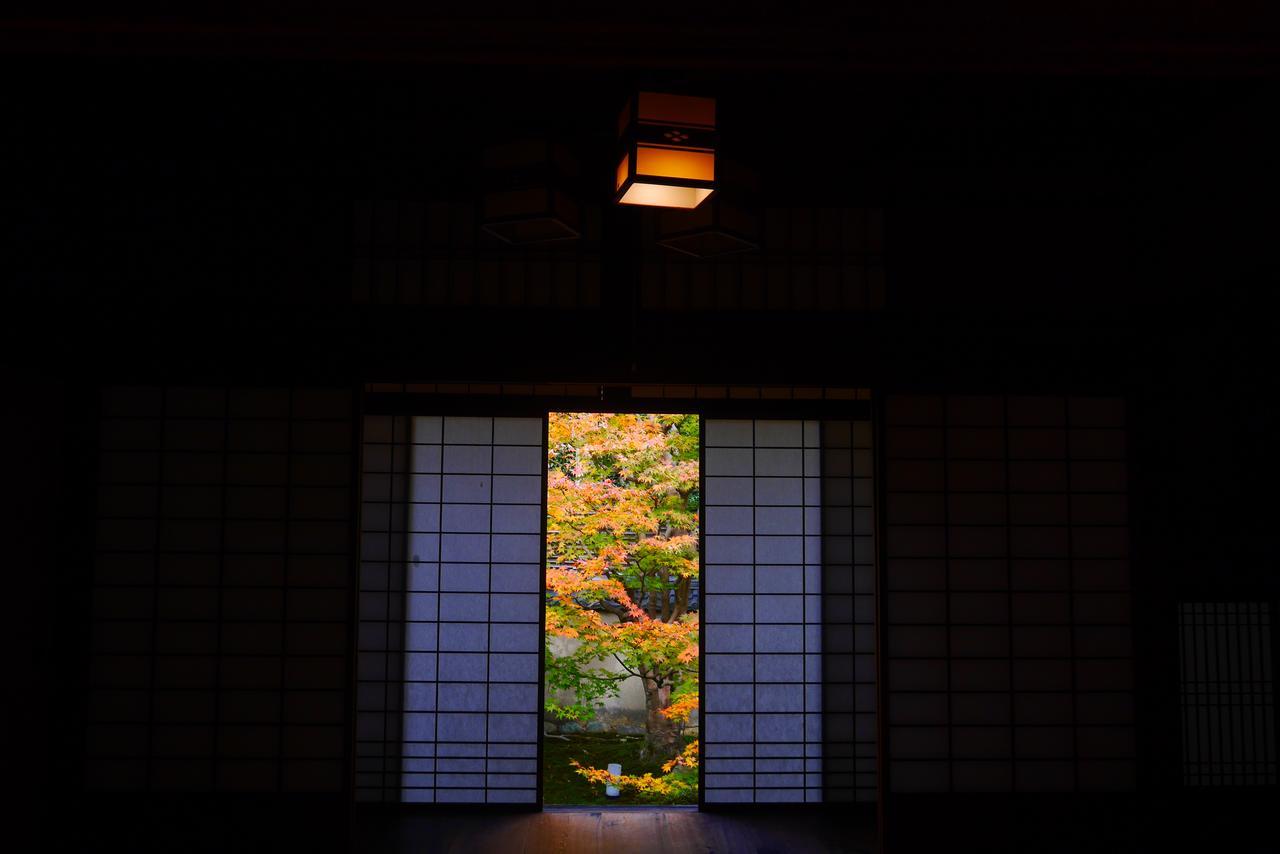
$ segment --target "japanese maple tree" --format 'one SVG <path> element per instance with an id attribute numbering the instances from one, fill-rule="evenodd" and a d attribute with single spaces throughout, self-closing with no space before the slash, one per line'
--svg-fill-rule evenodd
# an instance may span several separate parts
<path id="1" fill-rule="evenodd" d="M 627 676 L 637 676 L 643 687 L 646 706 L 646 754 L 690 769 L 693 754 L 680 760 L 679 728 L 697 707 L 698 618 L 693 599 L 698 571 L 698 419 L 696 415 L 553 413 L 549 421 L 547 515 L 547 630 L 546 667 L 549 711 L 565 720 L 589 721 L 605 697 L 615 696 Z M 574 638 L 580 643 L 570 652 L 557 656 L 550 645 L 551 636 Z M 607 671 L 593 664 L 612 656 L 624 672 Z M 557 689 L 574 697 L 568 704 L 556 703 L 550 694 Z"/>

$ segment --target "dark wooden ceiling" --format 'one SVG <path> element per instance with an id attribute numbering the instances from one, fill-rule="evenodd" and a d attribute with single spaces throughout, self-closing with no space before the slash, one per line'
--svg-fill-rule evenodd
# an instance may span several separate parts
<path id="1" fill-rule="evenodd" d="M 156 370 L 250 373 L 262 367 L 360 379 L 390 376 L 407 363 L 420 373 L 466 348 L 489 378 L 521 369 L 565 376 L 570 368 L 509 354 L 533 352 L 543 328 L 521 312 L 459 320 L 423 336 L 421 311 L 351 309 L 346 219 L 356 199 L 475 197 L 478 151 L 488 141 L 532 133 L 556 136 L 576 151 L 618 243 L 604 246 L 606 290 L 625 305 L 637 212 L 607 208 L 616 109 L 637 85 L 699 90 L 719 98 L 722 153 L 757 172 L 763 204 L 775 207 L 880 207 L 889 213 L 889 309 L 870 318 L 805 313 L 702 317 L 703 338 L 726 343 L 704 375 L 784 376 L 799 363 L 907 383 L 943 370 L 979 377 L 998 351 L 1041 354 L 1004 362 L 1037 383 L 1054 372 L 1123 382 L 1126 355 L 1195 341 L 1206 310 L 1260 323 L 1247 293 L 1273 280 L 1280 39 L 1262 3 L 1171 2 L 1152 12 L 1125 2 L 932 3 L 906 15 L 897 5 L 854 4 L 838 15 L 816 2 L 685 3 L 641 6 L 579 2 L 441 7 L 439 3 L 275 3 L 129 4 L 130 13 L 54 1 L 0 12 L 0 69 L 7 77 L 5 173 L 11 292 L 30 310 L 8 312 L 16 340 L 58 362 L 122 373 Z M 649 326 L 672 339 L 641 359 L 641 375 L 662 376 L 685 357 L 684 331 L 656 316 Z M 634 373 L 635 358 L 621 348 L 599 356 L 601 376 Z M 507 346 L 467 348 L 495 338 Z M 778 346 L 744 348 L 757 338 Z M 538 323 L 564 322 L 551 311 Z"/>
<path id="2" fill-rule="evenodd" d="M 15 53 L 280 57 L 362 61 L 501 65 L 530 64 L 602 68 L 809 69 L 908 72 L 968 71 L 1000 73 L 1210 75 L 1274 74 L 1280 59 L 1280 32 L 1273 4 L 1262 0 L 1172 0 L 1162 3 L 1127 0 L 996 0 L 911 2 L 804 0 L 651 0 L 641 3 L 588 0 L 493 0 L 483 3 L 388 0 L 311 3 L 303 0 L 223 0 L 219 2 L 59 2 L 55 0 L 19 0 L 0 16 L 0 46 Z"/>

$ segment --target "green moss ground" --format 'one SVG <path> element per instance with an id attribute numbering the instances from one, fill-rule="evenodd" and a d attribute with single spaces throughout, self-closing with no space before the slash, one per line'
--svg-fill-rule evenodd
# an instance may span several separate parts
<path id="1" fill-rule="evenodd" d="M 544 741 L 544 804 L 549 805 L 631 805 L 654 804 L 653 800 L 642 800 L 632 793 L 624 792 L 619 798 L 606 798 L 603 786 L 591 784 L 575 772 L 569 761 L 573 759 L 588 767 L 605 768 L 609 763 L 620 762 L 624 774 L 643 774 L 648 772 L 660 777 L 662 762 L 642 761 L 638 756 L 644 741 L 643 736 L 602 733 L 586 733 L 563 736 L 545 736 Z M 672 801 L 668 803 L 696 803 L 696 796 L 690 800 Z M 686 737 L 685 743 L 692 741 L 693 737 Z"/>

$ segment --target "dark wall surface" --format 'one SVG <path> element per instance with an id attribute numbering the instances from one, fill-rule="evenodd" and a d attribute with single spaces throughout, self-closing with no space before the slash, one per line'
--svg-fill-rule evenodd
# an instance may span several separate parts
<path id="1" fill-rule="evenodd" d="M 1111 828 L 1190 803 L 1208 817 L 1181 838 L 1248 832 L 1257 800 L 1246 794 L 1219 802 L 1179 789 L 1175 602 L 1187 598 L 1277 598 L 1270 492 L 1276 472 L 1271 290 L 1276 278 L 1275 79 L 1264 74 L 1067 74 L 1064 68 L 959 74 L 705 68 L 676 75 L 671 85 L 719 94 L 725 152 L 758 171 L 762 251 L 713 264 L 676 258 L 653 244 L 653 214 L 607 207 L 613 114 L 630 85 L 659 76 L 619 65 L 589 72 L 538 67 L 429 66 L 330 58 L 299 63 L 275 57 L 27 53 L 3 58 L 18 88 L 9 116 L 4 235 L 5 331 L 19 461 L 8 487 L 21 558 L 22 630 L 38 654 L 17 656 L 32 702 L 21 707 L 52 828 L 66 805 L 93 806 L 121 827 L 167 827 L 180 838 L 204 821 L 225 829 L 196 841 L 215 851 L 272 823 L 293 833 L 288 804 L 317 815 L 299 788 L 333 788 L 297 763 L 333 761 L 274 719 L 275 743 L 259 778 L 272 794 L 234 800 L 83 799 L 95 661 L 116 652 L 90 630 L 102 602 L 91 595 L 103 457 L 116 452 L 104 388 L 223 390 L 224 443 L 209 452 L 231 454 L 232 399 L 264 389 L 318 389 L 351 402 L 365 382 L 467 381 L 689 382 L 872 387 L 877 394 L 1106 396 L 1125 400 L 1133 571 L 1136 795 L 1101 800 L 932 795 L 887 800 L 889 828 L 944 814 L 972 829 L 988 820 Z M 592 225 L 579 243 L 551 250 L 511 250 L 480 235 L 475 218 L 478 151 L 487 140 L 554 133 L 579 156 Z M 225 617 L 236 602 L 224 540 L 219 540 L 214 602 Z M 340 795 L 309 830 L 335 844 L 348 821 Z M 214 789 L 227 740 L 195 750 Z M 283 600 L 269 620 L 287 635 L 290 613 Z M 127 466 L 120 484 L 159 484 Z M 285 682 L 258 689 L 288 704 Z M 163 650 L 202 659 L 208 649 Z M 280 591 L 298 606 L 287 575 Z"/>

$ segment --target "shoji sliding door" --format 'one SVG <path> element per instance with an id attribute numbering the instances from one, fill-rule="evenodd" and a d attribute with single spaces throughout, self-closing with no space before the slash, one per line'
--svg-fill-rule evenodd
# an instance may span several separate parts
<path id="1" fill-rule="evenodd" d="M 872 427 L 870 420 L 824 419 L 821 423 L 822 485 L 822 581 L 823 757 L 823 802 L 874 802 L 877 797 L 877 740 L 876 593 Z"/>
<path id="2" fill-rule="evenodd" d="M 357 797 L 371 801 L 536 803 L 540 723 L 540 666 L 542 646 L 542 551 L 545 423 L 542 418 L 410 417 L 370 416 L 365 421 L 363 515 L 357 702 Z"/>
<path id="3" fill-rule="evenodd" d="M 708 419 L 704 436 L 704 560 L 702 749 L 704 756 L 704 799 L 706 803 L 815 802 L 822 801 L 822 610 L 821 471 L 819 427 L 816 421 L 738 420 Z"/>

